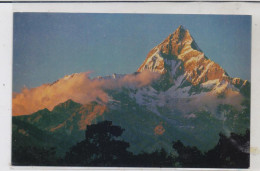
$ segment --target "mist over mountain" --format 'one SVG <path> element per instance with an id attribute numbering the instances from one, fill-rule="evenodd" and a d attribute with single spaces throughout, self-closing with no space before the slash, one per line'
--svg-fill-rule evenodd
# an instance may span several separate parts
<path id="1" fill-rule="evenodd" d="M 243 133 L 249 128 L 250 114 L 250 82 L 237 78 L 231 78 L 224 69 L 204 54 L 195 41 L 188 30 L 181 26 L 171 34 L 161 43 L 153 48 L 135 73 L 123 75 L 118 74 L 90 79 L 87 72 L 73 74 L 60 79 L 53 83 L 30 89 L 25 89 L 20 93 L 13 95 L 13 116 L 15 120 L 13 132 L 17 135 L 24 137 L 35 137 L 27 125 L 42 131 L 49 136 L 58 137 L 52 144 L 58 148 L 58 153 L 61 157 L 71 146 L 84 139 L 85 126 L 105 120 L 109 120 L 126 130 L 121 137 L 130 144 L 129 150 L 136 154 L 144 151 L 151 152 L 162 147 L 171 151 L 171 141 L 180 140 L 186 145 L 195 146 L 205 152 L 217 144 L 220 131 L 229 136 L 230 132 Z"/>

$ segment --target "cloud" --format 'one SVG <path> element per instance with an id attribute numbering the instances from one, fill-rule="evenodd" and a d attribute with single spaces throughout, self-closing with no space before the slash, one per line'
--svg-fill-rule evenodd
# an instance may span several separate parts
<path id="1" fill-rule="evenodd" d="M 166 106 L 167 106 L 172 109 L 173 109 L 177 112 L 184 114 L 186 117 L 190 117 L 190 116 L 186 114 L 190 114 L 197 111 L 208 111 L 214 115 L 218 115 L 218 106 L 222 104 L 227 104 L 231 105 L 237 109 L 239 112 L 242 108 L 241 104 L 244 98 L 243 97 L 238 91 L 234 91 L 230 89 L 229 89 L 225 91 L 225 97 L 223 98 L 218 97 L 218 95 L 214 93 L 209 92 L 202 95 L 197 96 L 189 98 L 177 98 L 167 99 L 168 103 Z"/>
<path id="2" fill-rule="evenodd" d="M 148 71 L 144 71 L 137 74 L 129 74 L 117 79 L 90 79 L 89 76 L 90 72 L 79 73 L 68 76 L 66 76 L 52 84 L 44 84 L 38 87 L 29 89 L 25 88 L 19 93 L 13 93 L 13 116 L 21 115 L 30 114 L 44 108 L 51 110 L 58 104 L 66 101 L 69 99 L 82 104 L 86 104 L 97 99 L 99 99 L 104 102 L 108 102 L 109 97 L 105 90 L 122 88 L 126 86 L 134 88 L 135 87 L 141 87 L 145 86 L 149 84 L 156 79 L 159 78 L 159 75 L 160 74 Z"/>
<path id="3" fill-rule="evenodd" d="M 204 109 L 210 111 L 211 113 L 216 115 L 218 106 L 222 104 L 227 104 L 231 105 L 237 109 L 237 110 L 241 110 L 242 108 L 241 104 L 243 100 L 243 96 L 237 91 L 234 91 L 230 89 L 228 89 L 223 93 L 225 93 L 225 97 L 223 98 L 219 98 L 218 95 L 209 93 L 209 94 L 204 95 L 206 96 L 199 97 L 195 99 L 191 102 L 192 106 L 197 108 L 198 109 Z"/>

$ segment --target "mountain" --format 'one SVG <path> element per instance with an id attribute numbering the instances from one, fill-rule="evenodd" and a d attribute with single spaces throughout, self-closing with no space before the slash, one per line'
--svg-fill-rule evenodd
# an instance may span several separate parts
<path id="1" fill-rule="evenodd" d="M 18 116 L 13 116 L 13 126 L 16 126 L 13 129 L 14 140 L 19 136 L 26 135 L 20 138 L 22 142 L 31 137 L 36 137 L 35 135 L 41 139 L 36 138 L 36 144 L 40 145 L 46 142 L 48 145 L 48 147 L 57 147 L 57 155 L 61 156 L 73 145 L 77 142 L 84 138 L 84 134 L 87 124 L 90 124 L 92 120 L 95 116 L 103 114 L 106 109 L 106 107 L 98 104 L 95 102 L 89 104 L 83 105 L 76 103 L 71 100 L 69 100 L 54 107 L 52 111 L 45 109 L 41 110 L 30 115 Z M 39 133 L 33 134 L 38 130 Z M 20 142 L 16 139 L 17 143 Z M 29 128 L 33 127 L 34 129 Z"/>
<path id="2" fill-rule="evenodd" d="M 21 121 L 13 123 L 20 129 L 13 129 L 14 141 L 19 134 L 27 135 L 22 137 L 34 137 L 27 128 L 32 127 L 54 137 L 52 145 L 58 148 L 58 155 L 62 156 L 71 146 L 84 139 L 84 131 L 87 125 L 104 120 L 109 120 L 125 129 L 122 138 L 131 144 L 129 150 L 137 154 L 143 151 L 151 152 L 162 147 L 170 151 L 172 150 L 172 141 L 180 140 L 186 145 L 196 146 L 204 152 L 215 146 L 219 138 L 218 134 L 222 132 L 228 136 L 230 132 L 243 133 L 249 128 L 250 116 L 250 83 L 239 78 L 233 78 L 228 75 L 225 70 L 207 57 L 198 46 L 188 30 L 181 26 L 161 43 L 153 48 L 148 54 L 145 60 L 135 73 L 123 75 L 117 74 L 110 76 L 89 79 L 87 73 L 80 73 L 67 76 L 51 84 L 46 84 L 32 90 L 26 90 L 26 95 L 22 93 L 15 96 L 13 100 L 22 109 L 27 108 L 20 104 L 27 105 L 24 97 L 30 97 L 28 101 L 35 107 L 44 106 L 48 107 L 24 116 L 13 116 L 14 121 Z M 33 101 L 34 94 L 42 94 L 42 99 Z M 55 101 L 50 101 L 51 97 Z"/>
<path id="3" fill-rule="evenodd" d="M 171 34 L 160 44 L 152 49 L 149 53 L 143 64 L 139 67 L 138 71 L 140 72 L 146 69 L 164 74 L 168 74 L 172 77 L 178 77 L 180 73 L 185 75 L 184 79 L 188 81 L 194 85 L 205 82 L 209 80 L 213 80 L 217 79 L 221 81 L 223 80 L 227 80 L 228 77 L 225 71 L 219 65 L 208 59 L 200 49 L 188 31 L 183 26 L 179 26 L 175 32 Z"/>
<path id="4" fill-rule="evenodd" d="M 232 78 L 228 76 L 224 69 L 214 62 L 206 57 L 202 50 L 198 46 L 193 38 L 188 31 L 183 26 L 179 26 L 175 32 L 171 34 L 161 43 L 153 48 L 148 54 L 143 64 L 139 67 L 137 71 L 140 72 L 147 70 L 160 73 L 166 77 L 164 81 L 168 81 L 169 85 L 163 86 L 166 90 L 174 85 L 180 87 L 188 84 L 189 85 L 196 86 L 203 83 L 204 85 L 211 84 L 209 85 L 215 84 L 214 88 L 218 88 L 215 86 L 225 85 L 222 83 L 230 83 L 236 87 L 241 89 L 249 85 L 248 81 L 244 81 L 239 78 Z M 221 92 L 220 88 L 217 89 Z M 210 88 L 213 89 L 213 87 Z"/>

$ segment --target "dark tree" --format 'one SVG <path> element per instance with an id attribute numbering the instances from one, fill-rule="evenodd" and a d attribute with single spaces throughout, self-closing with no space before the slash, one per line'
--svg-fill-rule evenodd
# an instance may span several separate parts
<path id="1" fill-rule="evenodd" d="M 126 142 L 119 139 L 124 130 L 118 126 L 113 126 L 111 121 L 104 121 L 97 124 L 88 125 L 85 133 L 86 139 L 71 148 L 69 152 L 66 153 L 65 160 L 65 164 L 73 166 L 124 166 L 127 164 L 130 153 L 126 150 L 129 146 L 129 143 Z"/>
<path id="2" fill-rule="evenodd" d="M 173 142 L 173 147 L 178 154 L 178 155 L 175 161 L 179 163 L 180 167 L 195 167 L 218 168 L 249 168 L 249 160 L 250 156 L 249 151 L 249 143 L 250 135 L 249 130 L 243 135 L 239 135 L 232 132 L 229 137 L 219 133 L 220 138 L 217 145 L 214 148 L 203 154 L 202 152 L 195 147 L 184 146 L 181 141 Z"/>
<path id="3" fill-rule="evenodd" d="M 213 149 L 208 151 L 206 154 L 207 161 L 208 167 L 227 168 L 248 168 L 249 166 L 249 160 L 250 156 L 249 151 L 249 141 L 250 135 L 249 130 L 247 130 L 245 135 L 240 135 L 232 133 L 231 133 L 230 137 L 227 137 L 222 134 L 220 134 L 220 138 L 218 143 Z"/>
<path id="4" fill-rule="evenodd" d="M 176 158 L 176 162 L 182 167 L 186 167 L 195 168 L 202 167 L 204 166 L 205 158 L 205 157 L 202 152 L 195 147 L 185 146 L 184 146 L 182 142 L 178 140 L 177 142 L 173 142 L 173 147 L 176 151 L 178 153 L 178 157 Z"/>
<path id="5" fill-rule="evenodd" d="M 162 148 L 161 150 L 157 150 L 153 152 L 149 153 L 144 152 L 140 154 L 138 154 L 133 156 L 133 160 L 130 162 L 132 163 L 131 166 L 138 167 L 174 167 L 175 162 L 174 161 L 174 157 L 170 155 Z"/>

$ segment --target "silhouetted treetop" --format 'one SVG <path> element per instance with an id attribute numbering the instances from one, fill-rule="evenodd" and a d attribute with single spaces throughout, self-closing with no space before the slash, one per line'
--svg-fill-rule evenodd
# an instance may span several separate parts
<path id="1" fill-rule="evenodd" d="M 114 126 L 111 121 L 104 121 L 96 124 L 88 125 L 85 133 L 86 139 L 76 145 L 72 147 L 70 151 L 66 153 L 65 160 L 66 165 L 79 166 L 124 166 L 126 163 L 131 153 L 126 150 L 129 146 L 129 143 L 115 138 L 118 137 L 122 134 L 124 130 L 119 126 Z"/>
<path id="2" fill-rule="evenodd" d="M 95 136 L 101 136 L 103 139 L 117 137 L 121 136 L 122 132 L 123 134 L 124 128 L 123 130 L 120 126 L 116 126 L 112 125 L 112 121 L 104 121 L 97 124 L 87 125 L 86 131 L 85 134 L 86 139 L 95 138 L 97 137 Z"/>

